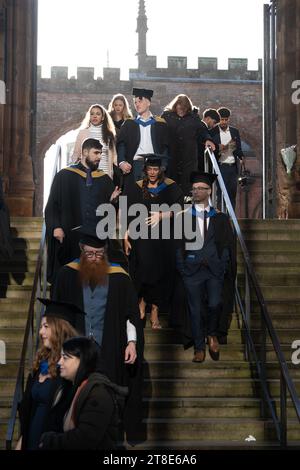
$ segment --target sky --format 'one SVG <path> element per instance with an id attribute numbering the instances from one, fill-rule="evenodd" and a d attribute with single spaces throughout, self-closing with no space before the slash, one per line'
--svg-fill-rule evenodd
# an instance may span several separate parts
<path id="1" fill-rule="evenodd" d="M 157 67 L 167 67 L 167 55 L 175 55 L 188 56 L 188 68 L 197 68 L 197 57 L 218 57 L 218 68 L 227 69 L 227 58 L 248 58 L 248 68 L 256 71 L 258 58 L 263 58 L 263 4 L 270 2 L 266 0 L 146 0 L 146 14 L 148 18 L 147 55 L 157 55 Z M 102 75 L 102 67 L 121 67 L 121 79 L 128 79 L 128 69 L 137 67 L 137 43 L 136 22 L 139 0 L 38 0 L 39 20 L 38 47 L 38 64 L 42 66 L 42 77 L 50 76 L 50 66 L 69 66 L 69 76 L 76 75 L 76 66 L 95 67 L 95 77 Z"/>

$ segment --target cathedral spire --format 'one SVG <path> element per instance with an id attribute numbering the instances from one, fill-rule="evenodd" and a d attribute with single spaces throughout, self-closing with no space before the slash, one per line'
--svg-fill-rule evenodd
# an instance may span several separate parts
<path id="1" fill-rule="evenodd" d="M 136 32 L 138 33 L 138 50 L 137 54 L 138 58 L 138 68 L 143 69 L 146 63 L 147 52 L 146 51 L 146 35 L 148 30 L 147 23 L 147 19 L 145 5 L 145 0 L 139 0 L 139 10 L 137 20 L 137 28 Z"/>

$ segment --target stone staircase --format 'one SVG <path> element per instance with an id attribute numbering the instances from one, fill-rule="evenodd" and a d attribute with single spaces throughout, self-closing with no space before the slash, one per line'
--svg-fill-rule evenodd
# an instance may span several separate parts
<path id="1" fill-rule="evenodd" d="M 144 398 L 144 421 L 147 428 L 147 441 L 134 448 L 160 449 L 217 449 L 262 448 L 277 446 L 272 420 L 261 418 L 259 393 L 260 383 L 252 366 L 244 359 L 244 336 L 239 316 L 234 313 L 230 331 L 228 345 L 222 346 L 220 362 L 213 362 L 208 355 L 204 364 L 195 364 L 191 362 L 193 350 L 184 351 L 175 332 L 169 328 L 167 315 L 161 315 L 163 330 L 151 330 L 147 322 L 145 331 Z M 241 225 L 275 326 L 282 342 L 282 347 L 297 389 L 300 394 L 300 366 L 291 365 L 291 344 L 294 339 L 300 339 L 300 271 L 298 258 L 300 254 L 300 221 L 242 221 Z M 17 369 L 37 254 L 41 233 L 41 219 L 14 218 L 12 222 L 16 252 L 12 262 L 0 265 L 0 287 L 2 295 L 0 299 L 0 339 L 7 343 L 7 364 L 0 366 L 0 448 L 4 447 L 6 430 Z M 269 387 L 278 408 L 279 398 L 279 373 L 273 349 L 268 341 L 267 350 Z M 292 446 L 300 446 L 300 427 L 288 396 L 288 438 Z M 252 332 L 255 341 L 259 341 L 259 306 L 253 301 L 251 319 Z M 239 283 L 243 284 L 243 272 L 239 261 L 238 275 Z M 254 436 L 257 441 L 244 441 L 250 435 Z"/>
<path id="2" fill-rule="evenodd" d="M 193 350 L 184 351 L 179 344 L 175 333 L 168 328 L 167 316 L 162 316 L 164 329 L 160 331 L 152 331 L 148 325 L 145 331 L 145 408 L 145 422 L 148 432 L 148 440 L 136 448 L 220 449 L 233 448 L 269 448 L 277 445 L 272 419 L 262 419 L 260 407 L 260 382 L 252 365 L 244 360 L 244 334 L 240 318 L 234 314 L 229 335 L 228 345 L 222 346 L 220 362 L 213 362 L 208 355 L 204 364 L 195 364 L 191 362 Z M 291 344 L 294 339 L 300 339 L 300 270 L 299 266 L 300 248 L 300 221 L 276 221 L 241 221 L 241 225 L 268 307 L 281 342 L 282 347 L 298 392 L 300 395 L 300 366 L 294 366 L 291 362 Z M 279 414 L 279 372 L 274 351 L 268 337 L 267 342 L 267 373 L 270 392 L 276 403 L 276 408 Z M 291 446 L 300 446 L 300 425 L 295 416 L 295 412 L 288 396 L 288 439 Z M 251 327 L 255 344 L 259 341 L 260 332 L 259 305 L 253 300 L 251 312 Z M 240 252 L 238 258 L 238 280 L 242 286 L 244 280 Z M 256 441 L 244 441 L 249 435 L 254 436 Z"/>
<path id="3" fill-rule="evenodd" d="M 6 345 L 6 364 L 0 364 L 0 449 L 5 448 L 5 440 L 8 420 L 10 415 L 10 411 L 23 339 L 29 303 L 33 282 L 35 268 L 41 236 L 42 219 L 38 218 L 12 218 L 11 222 L 15 252 L 12 260 L 8 262 L 1 261 L 0 266 L 0 340 L 4 341 Z M 16 436 L 18 433 L 18 425 L 16 425 Z"/>

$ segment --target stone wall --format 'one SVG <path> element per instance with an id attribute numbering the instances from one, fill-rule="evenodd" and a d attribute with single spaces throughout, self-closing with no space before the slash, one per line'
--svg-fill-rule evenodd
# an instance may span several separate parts
<path id="1" fill-rule="evenodd" d="M 78 127 L 86 111 L 91 104 L 99 102 L 106 107 L 114 93 L 123 93 L 132 104 L 131 92 L 133 87 L 146 87 L 154 90 L 152 109 L 154 114 L 160 114 L 168 102 L 179 93 L 185 93 L 191 98 L 195 106 L 199 107 L 201 112 L 208 107 L 229 106 L 232 111 L 231 123 L 240 129 L 241 138 L 252 150 L 249 155 L 247 166 L 256 177 L 249 198 L 249 217 L 258 217 L 261 213 L 261 173 L 262 137 L 261 60 L 256 71 L 247 71 L 247 59 L 228 59 L 228 70 L 218 70 L 216 58 L 198 58 L 199 69 L 187 69 L 187 57 L 168 57 L 168 69 L 155 68 L 157 58 L 147 56 L 148 66 L 142 72 L 131 68 L 128 82 L 120 79 L 120 68 L 103 68 L 103 77 L 94 78 L 94 68 L 77 68 L 77 77 L 68 78 L 68 67 L 51 67 L 51 78 L 41 78 L 41 69 L 38 67 L 37 98 L 37 158 L 35 162 L 36 171 L 41 175 L 44 155 L 47 149 L 63 134 Z M 37 199 L 36 212 L 40 212 L 42 205 L 42 188 L 40 184 L 37 188 Z M 245 216 L 244 197 L 241 192 L 238 205 L 239 216 Z"/>

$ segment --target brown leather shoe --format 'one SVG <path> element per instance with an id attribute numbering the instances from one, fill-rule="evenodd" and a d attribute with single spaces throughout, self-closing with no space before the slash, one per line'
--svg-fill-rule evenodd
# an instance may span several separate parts
<path id="1" fill-rule="evenodd" d="M 216 336 L 208 336 L 208 339 L 209 353 L 212 359 L 212 360 L 217 361 L 219 360 L 220 353 L 219 348 L 219 344 L 218 340 Z"/>
<path id="2" fill-rule="evenodd" d="M 194 356 L 192 360 L 192 362 L 195 362 L 200 363 L 204 362 L 206 354 L 205 350 L 194 351 Z"/>

